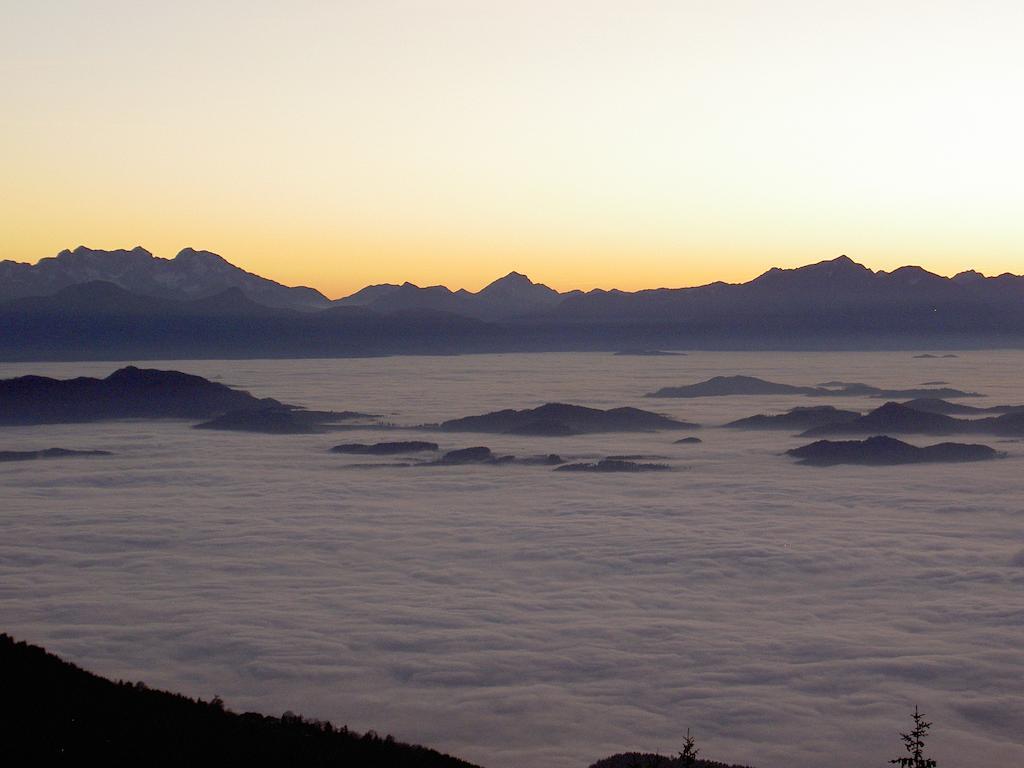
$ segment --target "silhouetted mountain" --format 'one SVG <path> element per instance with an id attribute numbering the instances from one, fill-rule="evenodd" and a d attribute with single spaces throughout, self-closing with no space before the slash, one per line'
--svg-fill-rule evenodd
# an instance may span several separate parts
<path id="1" fill-rule="evenodd" d="M 917 398 L 901 404 L 904 406 L 919 411 L 949 415 L 964 415 L 1001 414 L 1024 411 L 1024 405 L 1002 405 L 987 407 L 975 407 L 957 403 L 951 403 L 938 398 Z"/>
<path id="2" fill-rule="evenodd" d="M 398 441 L 396 442 L 382 442 L 374 444 L 351 443 L 337 445 L 331 448 L 331 452 L 347 454 L 366 455 L 390 455 L 430 451 L 437 451 L 439 447 L 437 443 L 422 441 Z"/>
<path id="3" fill-rule="evenodd" d="M 867 414 L 841 422 L 823 423 L 804 432 L 804 436 L 856 434 L 875 434 L 888 433 L 944 435 L 961 433 L 969 429 L 971 423 L 945 415 L 915 410 L 895 402 L 888 402 Z"/>
<path id="4" fill-rule="evenodd" d="M 1024 277 L 1010 275 L 988 278 L 970 272 L 947 279 L 913 266 L 876 273 L 844 257 L 795 269 L 772 269 L 746 284 L 717 283 L 692 288 L 560 293 L 513 272 L 476 293 L 439 286 L 374 285 L 333 303 L 311 289 L 288 288 L 235 268 L 214 254 L 186 249 L 173 259 L 157 259 L 143 249 L 106 252 L 80 248 L 34 265 L 0 262 L 0 328 L 0 360 L 42 359 L 46 360 L 235 357 L 313 357 L 531 351 L 701 349 L 834 349 L 1014 347 L 1024 346 Z M 879 397 L 957 396 L 929 390 L 908 390 L 901 394 L 883 391 Z M 61 294 L 56 301 L 27 301 L 27 296 L 56 296 L 59 291 L 90 283 L 93 287 Z M 95 287 L 97 280 L 118 285 L 125 294 Z"/>
<path id="5" fill-rule="evenodd" d="M 90 673 L 39 648 L 1 634 L 0 639 L 0 677 L 3 681 L 2 706 L 5 764 L 13 765 L 185 766 L 387 766 L 391 768 L 475 768 L 471 764 L 424 747 L 406 744 L 369 732 L 364 735 L 322 721 L 312 720 L 288 712 L 278 718 L 250 712 L 239 714 L 229 711 L 217 697 L 208 702 L 149 688 L 142 683 L 114 682 Z"/>
<path id="6" fill-rule="evenodd" d="M 113 455 L 109 452 L 101 450 L 75 450 L 59 448 L 49 448 L 35 451 L 0 451 L 0 462 L 13 462 L 30 460 L 106 456 Z"/>
<path id="7" fill-rule="evenodd" d="M 229 288 L 212 295 L 193 300 L 169 299 L 133 293 L 113 283 L 104 281 L 91 281 L 64 287 L 52 295 L 27 297 L 11 300 L 0 307 L 0 312 L 14 314 L 73 317 L 164 317 L 175 316 L 219 319 L 232 316 L 250 317 L 297 317 L 293 310 L 268 307 L 251 301 L 240 288 Z"/>
<path id="8" fill-rule="evenodd" d="M 635 408 L 618 408 L 603 410 L 559 403 L 549 403 L 537 408 L 522 410 L 509 409 L 446 421 L 439 426 L 442 430 L 452 432 L 479 432 L 542 436 L 560 436 L 607 432 L 642 432 L 666 429 L 691 429 L 698 426 Z"/>
<path id="9" fill-rule="evenodd" d="M 489 447 L 473 447 L 448 451 L 441 459 L 432 463 L 444 465 L 485 464 L 507 463 L 515 459 L 511 456 L 496 456 Z"/>
<path id="10" fill-rule="evenodd" d="M 563 300 L 552 313 L 560 318 L 591 321 L 613 319 L 686 325 L 694 338 L 716 337 L 723 332 L 737 336 L 754 335 L 765 339 L 781 333 L 817 334 L 824 332 L 842 337 L 881 333 L 959 333 L 984 328 L 992 330 L 1024 327 L 1024 309 L 1019 302 L 1024 293 L 1024 278 L 1011 275 L 970 280 L 944 278 L 917 267 L 903 267 L 890 272 L 874 272 L 844 256 L 791 270 L 774 268 L 745 284 L 733 285 L 718 282 L 694 288 L 648 290 L 631 293 L 616 291 L 595 291 Z"/>
<path id="11" fill-rule="evenodd" d="M 547 455 L 527 457 L 517 460 L 520 464 L 547 466 L 557 466 L 565 463 L 565 461 L 559 454 L 547 454 Z"/>
<path id="12" fill-rule="evenodd" d="M 420 287 L 408 282 L 401 285 L 386 284 L 367 287 L 333 303 L 343 306 L 363 306 L 381 313 L 387 314 L 405 310 L 426 309 L 444 311 L 484 320 L 507 319 L 531 315 L 551 309 L 562 300 L 563 295 L 547 286 L 534 283 L 526 276 L 516 272 L 512 272 L 474 293 L 462 289 L 453 291 L 444 286 Z"/>
<path id="13" fill-rule="evenodd" d="M 674 441 L 674 444 L 678 445 L 695 444 L 699 444 L 703 442 L 700 438 L 691 436 Z"/>
<path id="14" fill-rule="evenodd" d="M 229 411 L 269 407 L 283 408 L 283 404 L 270 398 L 258 399 L 247 392 L 181 372 L 127 367 L 118 370 L 103 379 L 84 377 L 61 380 L 37 376 L 29 376 L 0 380 L 0 425 L 79 422 L 124 418 L 206 418 Z"/>
<path id="15" fill-rule="evenodd" d="M 397 284 L 377 284 L 364 287 L 355 293 L 332 302 L 336 306 L 366 306 L 370 304 L 374 301 L 382 298 L 402 288 Z"/>
<path id="16" fill-rule="evenodd" d="M 661 397 L 686 398 L 739 395 L 800 395 L 816 397 L 849 396 L 881 398 L 924 397 L 944 398 L 959 397 L 979 397 L 980 395 L 950 388 L 885 389 L 857 382 L 830 381 L 811 387 L 782 384 L 748 376 L 736 375 L 732 376 L 717 376 L 696 384 L 661 388 L 645 397 Z"/>
<path id="17" fill-rule="evenodd" d="M 682 768 L 679 759 L 658 754 L 629 752 L 621 753 L 599 760 L 592 764 L 589 768 Z M 744 766 L 727 764 L 711 760 L 697 759 L 694 763 L 694 768 L 750 768 Z"/>
<path id="18" fill-rule="evenodd" d="M 859 417 L 861 413 L 854 411 L 838 409 L 832 406 L 817 406 L 815 407 L 797 407 L 783 414 L 769 415 L 761 414 L 744 418 L 725 424 L 726 428 L 753 429 L 773 429 L 804 430 L 824 425 L 840 423 L 851 421 Z"/>
<path id="19" fill-rule="evenodd" d="M 670 465 L 654 463 L 640 463 L 621 458 L 613 458 L 609 457 L 594 463 L 580 463 L 566 464 L 556 467 L 554 471 L 575 472 L 594 472 L 598 473 L 667 471 L 671 470 Z"/>
<path id="20" fill-rule="evenodd" d="M 948 387 L 928 387 L 901 389 L 881 388 L 857 382 L 838 382 L 831 385 L 820 385 L 812 396 L 824 397 L 829 396 L 864 396 L 877 399 L 886 398 L 918 398 L 922 397 L 943 398 L 957 398 L 982 397 L 980 393 L 968 392 Z"/>
<path id="21" fill-rule="evenodd" d="M 383 315 L 363 307 L 335 307 L 314 313 L 266 307 L 249 300 L 237 287 L 193 302 L 138 296 L 110 283 L 94 282 L 68 287 L 54 295 L 17 299 L 0 305 L 0 326 L 9 331 L 0 335 L 0 359 L 94 359 L 359 356 L 389 354 L 445 354 L 486 351 L 503 342 L 508 332 L 478 320 L 441 312 L 422 310 Z"/>
<path id="22" fill-rule="evenodd" d="M 993 417 L 971 421 L 965 421 L 970 427 L 969 429 L 965 427 L 965 431 L 981 431 L 991 434 L 1006 437 L 1024 437 L 1024 412 L 1014 411 L 997 417 Z"/>
<path id="23" fill-rule="evenodd" d="M 192 300 L 222 293 L 228 289 L 237 288 L 248 298 L 265 306 L 307 310 L 329 306 L 329 300 L 314 289 L 303 287 L 291 288 L 240 269 L 213 252 L 184 248 L 172 259 L 157 258 L 143 248 L 108 251 L 79 246 L 72 251 L 66 250 L 54 257 L 41 259 L 36 265 L 8 261 L 0 262 L 0 300 L 31 296 L 51 295 L 66 287 L 96 281 L 110 282 L 135 294 L 171 299 Z"/>
<path id="24" fill-rule="evenodd" d="M 800 460 L 800 463 L 821 466 L 830 466 L 838 464 L 895 465 L 913 463 L 949 462 L 970 462 L 996 458 L 1000 455 L 991 447 L 977 444 L 943 443 L 922 447 L 914 446 L 887 436 L 875 436 L 859 441 L 836 441 L 822 440 L 794 449 L 790 449 L 786 453 Z"/>
<path id="25" fill-rule="evenodd" d="M 774 383 L 754 377 L 739 375 L 732 376 L 716 376 L 699 383 L 674 387 L 665 387 L 647 395 L 647 397 L 669 397 L 688 398 L 737 395 L 810 395 L 817 394 L 817 388 Z"/>
<path id="26" fill-rule="evenodd" d="M 845 422 L 824 424 L 810 429 L 802 434 L 807 437 L 828 435 L 893 433 L 942 435 L 953 434 L 990 434 L 1005 437 L 1015 437 L 1024 436 L 1024 410 L 1011 406 L 995 406 L 994 412 L 1004 411 L 998 416 L 974 419 L 956 418 L 939 412 L 913 409 L 907 404 L 889 402 L 867 414 Z"/>

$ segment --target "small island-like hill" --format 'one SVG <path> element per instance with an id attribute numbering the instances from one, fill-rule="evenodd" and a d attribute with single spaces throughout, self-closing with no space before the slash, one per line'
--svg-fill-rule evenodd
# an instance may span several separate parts
<path id="1" fill-rule="evenodd" d="M 860 413 L 856 411 L 839 409 L 832 406 L 814 406 L 810 407 L 797 407 L 781 414 L 769 415 L 761 414 L 739 419 L 725 424 L 725 428 L 746 429 L 766 429 L 805 430 L 819 426 L 849 422 L 859 417 Z"/>
<path id="2" fill-rule="evenodd" d="M 969 429 L 971 423 L 944 414 L 919 411 L 896 402 L 888 402 L 865 415 L 856 417 L 842 422 L 825 423 L 811 428 L 804 432 L 804 436 L 859 434 L 877 434 L 890 433 L 944 435 L 961 433 Z"/>
<path id="3" fill-rule="evenodd" d="M 380 442 L 373 444 L 353 443 L 341 444 L 333 447 L 329 450 L 335 453 L 359 455 L 392 455 L 421 452 L 432 452 L 440 449 L 437 443 L 425 441 L 395 441 L 391 442 Z"/>
<path id="4" fill-rule="evenodd" d="M 977 397 L 981 395 L 950 388 L 927 388 L 895 389 L 881 388 L 858 382 L 829 381 L 815 386 L 801 386 L 779 383 L 745 375 L 717 376 L 694 384 L 662 388 L 645 396 L 663 398 L 687 398 L 744 395 L 793 395 L 815 397 L 837 396 L 842 397 L 905 398 L 930 397 L 939 398 Z"/>
<path id="5" fill-rule="evenodd" d="M 109 456 L 114 455 L 110 452 L 102 450 L 74 450 L 56 447 L 46 449 L 30 451 L 0 451 L 0 462 L 12 462 L 47 459 L 94 457 Z"/>
<path id="6" fill-rule="evenodd" d="M 863 440 L 838 441 L 822 440 L 785 452 L 803 464 L 819 466 L 830 466 L 842 464 L 851 464 L 877 466 L 930 463 L 973 462 L 997 458 L 1001 455 L 990 446 L 947 442 L 921 447 L 915 446 L 887 436 L 874 436 Z"/>
<path id="7" fill-rule="evenodd" d="M 624 457 L 610 457 L 594 462 L 587 462 L 567 464 L 556 467 L 554 471 L 567 472 L 585 472 L 600 473 L 670 471 L 672 466 L 659 463 L 643 463 L 631 460 Z"/>
<path id="8" fill-rule="evenodd" d="M 142 369 L 131 366 L 117 370 L 103 379 L 84 377 L 69 379 L 56 379 L 38 376 L 24 376 L 0 381 L 0 425 L 26 425 L 86 422 L 110 419 L 151 418 L 206 419 L 232 411 L 266 408 L 286 408 L 284 404 L 271 398 L 257 398 L 247 392 L 197 376 L 171 370 Z"/>
<path id="9" fill-rule="evenodd" d="M 507 409 L 484 414 L 445 421 L 440 425 L 440 429 L 447 432 L 472 432 L 540 436 L 566 436 L 596 433 L 629 432 L 651 432 L 659 430 L 694 429 L 700 425 L 683 422 L 652 412 L 630 407 L 616 408 L 605 410 L 561 403 L 549 403 L 537 408 L 520 410 Z"/>

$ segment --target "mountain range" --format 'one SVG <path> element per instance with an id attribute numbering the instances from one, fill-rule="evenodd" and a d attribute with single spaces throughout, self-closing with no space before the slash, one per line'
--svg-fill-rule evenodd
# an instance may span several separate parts
<path id="1" fill-rule="evenodd" d="M 476 292 L 408 283 L 372 285 L 334 302 L 310 287 L 290 287 L 242 270 L 212 252 L 185 248 L 172 259 L 157 258 L 143 248 L 108 251 L 79 247 L 33 264 L 0 261 L 0 359 L 44 359 L 178 357 L 280 357 L 513 351 L 714 348 L 944 348 L 1021 346 L 1024 341 L 1024 277 L 1006 274 L 991 278 L 969 270 L 947 278 L 910 265 L 889 272 L 872 270 L 844 256 L 794 269 L 772 269 L 747 283 L 635 291 L 603 290 L 559 292 L 514 271 Z"/>

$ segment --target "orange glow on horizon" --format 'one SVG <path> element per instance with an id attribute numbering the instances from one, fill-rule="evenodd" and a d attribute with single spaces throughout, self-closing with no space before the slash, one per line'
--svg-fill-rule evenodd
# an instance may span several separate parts
<path id="1" fill-rule="evenodd" d="M 252 1 L 239 9 L 187 0 L 172 5 L 51 3 L 44 0 L 11 7 L 0 57 L 4 81 L 4 120 L 0 122 L 0 257 L 31 262 L 70 247 L 142 247 L 167 258 L 186 245 L 212 250 L 242 268 L 284 283 L 309 285 L 334 298 L 374 283 L 407 281 L 476 289 L 514 269 L 560 290 L 600 288 L 635 289 L 746 281 L 773 266 L 794 267 L 846 254 L 877 271 L 913 263 L 940 274 L 1024 272 L 1024 102 L 1017 97 L 1024 64 L 1024 6 L 1020 2 L 901 4 L 791 0 L 769 5 L 748 0 L 645 0 L 634 9 L 609 0 L 496 4 L 448 0 L 378 4 Z"/>

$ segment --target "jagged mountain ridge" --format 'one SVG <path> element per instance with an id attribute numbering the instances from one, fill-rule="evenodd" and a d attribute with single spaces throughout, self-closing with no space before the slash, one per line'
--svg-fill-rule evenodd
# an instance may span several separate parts
<path id="1" fill-rule="evenodd" d="M 832 314 L 859 312 L 891 314 L 893 308 L 905 313 L 940 310 L 952 305 L 968 306 L 986 316 L 985 307 L 1008 301 L 1024 302 L 1024 277 L 1008 274 L 988 278 L 973 271 L 964 271 L 948 279 L 915 266 L 904 266 L 889 272 L 872 270 L 845 256 L 793 269 L 772 268 L 749 282 L 737 284 L 718 282 L 696 287 L 673 289 L 661 288 L 631 292 L 594 290 L 581 295 L 566 298 L 553 313 L 562 319 L 598 319 L 614 316 L 622 320 L 656 319 L 697 320 L 728 315 L 737 318 L 769 315 L 784 315 L 797 318 L 822 312 Z"/>
<path id="2" fill-rule="evenodd" d="M 337 300 L 334 304 L 342 306 L 362 306 L 384 313 L 413 309 L 429 309 L 445 311 L 485 320 L 511 319 L 541 313 L 554 308 L 567 296 L 581 293 L 563 294 L 543 284 L 533 283 L 526 275 L 513 271 L 475 293 L 460 289 L 454 291 L 442 285 L 422 287 L 406 282 L 401 285 L 387 284 L 368 286 L 350 296 Z"/>
<path id="3" fill-rule="evenodd" d="M 158 258 L 143 247 L 106 251 L 79 246 L 73 250 L 63 250 L 56 256 L 42 259 L 35 265 L 7 260 L 0 262 L 0 301 L 35 296 L 51 295 L 71 286 L 100 281 L 110 283 L 138 295 L 186 301 L 206 298 L 236 287 L 250 300 L 265 306 L 309 311 L 328 307 L 331 301 L 314 289 L 306 287 L 290 287 L 245 271 L 212 252 L 184 247 L 173 259 Z"/>
<path id="4" fill-rule="evenodd" d="M 450 354 L 484 352 L 652 349 L 937 349 L 1024 346 L 1024 277 L 1007 274 L 989 278 L 968 270 L 948 279 L 914 266 L 878 273 L 844 256 L 795 269 L 773 269 L 744 284 L 714 283 L 693 288 L 559 293 L 514 271 L 475 293 L 441 286 L 375 285 L 333 302 L 313 291 L 316 307 L 306 302 L 310 289 L 288 288 L 237 269 L 219 257 L 203 252 L 184 252 L 172 260 L 156 259 L 144 249 L 104 252 L 77 249 L 35 266 L 0 261 L 0 328 L 0 359 L 127 359 L 195 357 L 321 357 L 391 354 Z M 169 264 L 182 271 L 155 285 L 146 275 Z M 111 274 L 114 280 L 96 280 L 98 274 Z M 56 268 L 64 260 L 76 269 Z"/>
<path id="5" fill-rule="evenodd" d="M 571 321 L 651 319 L 681 321 L 728 315 L 738 318 L 776 314 L 798 316 L 825 310 L 841 312 L 899 308 L 903 311 L 935 310 L 954 302 L 979 310 L 1009 301 L 1024 302 L 1024 277 L 1007 273 L 991 278 L 969 269 L 949 278 L 909 265 L 888 272 L 872 270 L 844 256 L 793 269 L 772 268 L 749 282 L 734 284 L 719 282 L 688 288 L 656 288 L 629 292 L 616 289 L 560 292 L 514 271 L 475 292 L 438 285 L 423 287 L 411 283 L 371 285 L 333 302 L 312 288 L 285 286 L 238 268 L 215 253 L 186 248 L 171 259 L 158 258 L 142 247 L 107 251 L 80 246 L 32 264 L 0 260 L 0 302 L 23 297 L 52 295 L 67 287 L 97 281 L 109 282 L 138 295 L 188 301 L 213 296 L 235 287 L 248 299 L 263 306 L 313 311 L 334 306 L 359 306 L 384 314 L 413 310 L 436 310 L 484 320 L 538 319 Z"/>

